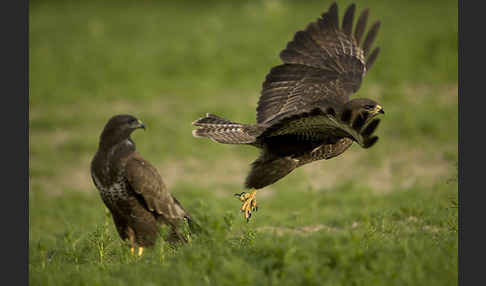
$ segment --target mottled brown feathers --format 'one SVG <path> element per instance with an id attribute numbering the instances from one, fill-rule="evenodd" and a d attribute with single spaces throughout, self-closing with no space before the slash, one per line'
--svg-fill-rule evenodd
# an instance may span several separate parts
<path id="1" fill-rule="evenodd" d="M 175 220 L 183 218 L 186 216 L 186 212 L 174 203 L 174 201 L 163 182 L 161 177 L 156 169 L 147 161 L 141 157 L 139 153 L 134 153 L 127 162 L 125 169 L 126 171 L 126 177 L 130 185 L 134 191 L 142 196 L 146 204 L 147 209 L 152 212 L 162 215 L 166 218 L 171 220 Z"/>
<path id="2" fill-rule="evenodd" d="M 262 94 L 259 100 L 257 110 L 257 123 L 263 123 L 271 119 L 279 113 L 294 109 L 298 111 L 303 106 L 324 98 L 331 98 L 338 102 L 347 102 L 350 94 L 357 91 L 361 84 L 362 77 L 373 62 L 368 63 L 368 59 L 365 58 L 378 33 L 380 23 L 376 22 L 369 31 L 362 47 L 360 47 L 360 42 L 365 30 L 369 12 L 366 8 L 361 15 L 357 23 L 354 38 L 351 34 L 355 5 L 350 5 L 345 14 L 341 30 L 339 26 L 337 3 L 333 3 L 328 11 L 323 14 L 318 20 L 309 24 L 305 30 L 296 32 L 294 38 L 279 55 L 285 64 L 272 68 L 267 76 L 262 88 Z M 375 60 L 380 50 L 376 50 L 369 59 Z"/>
<path id="3" fill-rule="evenodd" d="M 353 24 L 357 5 L 351 4 L 346 10 L 340 27 L 338 7 L 334 2 L 317 20 L 308 24 L 304 30 L 297 31 L 292 39 L 280 53 L 280 57 L 283 63 L 271 68 L 262 85 L 261 95 L 256 108 L 256 124 L 243 124 L 231 121 L 210 114 L 192 123 L 199 128 L 193 131 L 193 136 L 209 138 L 219 143 L 251 145 L 262 149 L 260 156 L 253 164 L 245 183 L 246 188 L 262 188 L 279 180 L 298 167 L 314 161 L 332 158 L 341 154 L 355 141 L 364 149 L 373 146 L 379 138 L 374 133 L 381 119 L 373 118 L 379 113 L 383 113 L 381 106 L 373 100 L 362 98 L 350 100 L 350 96 L 360 88 L 362 80 L 375 61 L 379 53 L 379 48 L 372 49 L 380 27 L 380 21 L 375 21 L 366 34 L 366 28 L 369 16 L 369 9 L 364 9 L 358 18 L 353 33 Z"/>
<path id="4" fill-rule="evenodd" d="M 168 191 L 158 171 L 136 151 L 135 144 L 130 137 L 131 132 L 139 128 L 146 128 L 141 121 L 130 115 L 119 115 L 111 118 L 106 125 L 100 137 L 100 146 L 91 163 L 91 175 L 104 203 L 110 211 L 119 234 L 122 239 L 128 239 L 132 247 L 138 246 L 149 247 L 153 245 L 159 234 L 161 224 L 167 224 L 171 229 L 173 237 L 180 241 L 186 240 L 178 231 L 178 225 L 184 220 L 191 220 L 190 216 Z"/>

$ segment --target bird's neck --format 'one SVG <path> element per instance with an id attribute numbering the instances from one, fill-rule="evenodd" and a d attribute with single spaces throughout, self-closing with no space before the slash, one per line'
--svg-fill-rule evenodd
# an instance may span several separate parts
<path id="1" fill-rule="evenodd" d="M 104 150 L 107 151 L 113 150 L 130 151 L 134 151 L 136 150 L 136 146 L 134 141 L 129 137 L 126 138 L 121 140 L 114 141 L 112 140 L 100 140 L 100 143 L 99 148 Z"/>

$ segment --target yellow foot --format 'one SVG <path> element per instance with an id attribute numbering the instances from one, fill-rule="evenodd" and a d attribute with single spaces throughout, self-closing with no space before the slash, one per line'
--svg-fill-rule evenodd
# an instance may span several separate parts
<path id="1" fill-rule="evenodd" d="M 136 254 L 140 257 L 142 255 L 144 248 L 142 247 L 138 247 L 138 254 Z M 131 255 L 135 255 L 135 249 L 134 247 L 130 247 L 130 251 Z"/>
<path id="2" fill-rule="evenodd" d="M 249 193 L 243 192 L 239 194 L 235 194 L 239 199 L 239 200 L 243 202 L 241 209 L 240 208 L 241 212 L 244 212 L 244 216 L 248 223 L 252 213 L 258 210 L 257 202 L 256 200 L 256 196 L 257 190 L 253 190 L 253 191 Z"/>

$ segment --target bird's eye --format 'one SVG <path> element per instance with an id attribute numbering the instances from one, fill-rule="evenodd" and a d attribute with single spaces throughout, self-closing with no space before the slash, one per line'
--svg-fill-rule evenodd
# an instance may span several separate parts
<path id="1" fill-rule="evenodd" d="M 365 105 L 365 109 L 372 109 L 375 107 L 372 105 Z"/>

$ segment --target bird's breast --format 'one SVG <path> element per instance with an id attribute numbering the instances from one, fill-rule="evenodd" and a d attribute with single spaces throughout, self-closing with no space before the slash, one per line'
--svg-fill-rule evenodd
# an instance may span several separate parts
<path id="1" fill-rule="evenodd" d="M 128 183 L 126 179 L 121 175 L 116 177 L 111 183 L 107 184 L 103 184 L 102 181 L 98 179 L 94 173 L 93 178 L 103 200 L 110 202 L 115 202 L 121 200 L 126 200 L 130 195 L 130 191 L 128 187 Z"/>
<path id="2" fill-rule="evenodd" d="M 129 196 L 129 191 L 127 186 L 127 182 L 125 180 L 121 180 L 119 181 L 114 183 L 110 186 L 108 188 L 105 195 L 109 196 L 112 201 L 123 200 L 127 199 Z"/>

